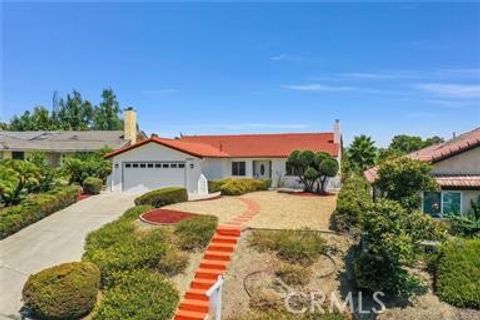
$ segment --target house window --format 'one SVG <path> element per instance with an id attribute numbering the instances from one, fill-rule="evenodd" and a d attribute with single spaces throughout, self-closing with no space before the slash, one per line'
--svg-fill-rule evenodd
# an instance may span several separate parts
<path id="1" fill-rule="evenodd" d="M 172 168 L 177 168 L 177 163 L 173 163 L 169 166 Z"/>
<path id="2" fill-rule="evenodd" d="M 443 214 L 453 214 L 457 215 L 461 213 L 461 193 L 459 192 L 455 192 L 449 191 L 447 192 L 443 192 L 442 195 L 442 206 Z"/>
<path id="3" fill-rule="evenodd" d="M 233 162 L 232 163 L 232 176 L 245 176 L 246 174 L 246 163 L 243 161 L 235 161 Z"/>
<path id="4" fill-rule="evenodd" d="M 155 168 L 161 168 L 161 164 L 160 163 L 156 163 L 155 166 Z"/>
<path id="5" fill-rule="evenodd" d="M 164 168 L 169 168 L 169 164 L 167 163 L 163 163 L 162 166 Z"/>
<path id="6" fill-rule="evenodd" d="M 289 176 L 293 176 L 295 175 L 295 171 L 293 166 L 288 162 L 286 164 L 286 175 Z"/>
<path id="7" fill-rule="evenodd" d="M 19 152 L 15 151 L 13 152 L 12 153 L 12 159 L 19 160 L 24 160 L 25 158 L 25 153 L 23 152 Z"/>
<path id="8" fill-rule="evenodd" d="M 146 164 L 145 163 L 141 163 L 140 166 L 140 168 L 145 168 L 146 166 Z"/>
<path id="9" fill-rule="evenodd" d="M 429 214 L 435 217 L 440 217 L 444 215 L 461 214 L 462 210 L 462 201 L 461 192 L 455 191 L 445 191 L 441 192 L 425 192 L 423 199 L 423 212 Z"/>
<path id="10" fill-rule="evenodd" d="M 180 168 L 185 168 L 185 164 L 183 163 L 179 163 L 178 166 Z"/>
<path id="11" fill-rule="evenodd" d="M 135 164 L 132 164 L 133 168 L 138 168 L 139 165 L 137 163 L 133 163 Z"/>
<path id="12" fill-rule="evenodd" d="M 154 166 L 154 164 L 152 163 L 150 163 L 148 164 L 147 165 L 148 168 L 153 168 Z"/>
<path id="13" fill-rule="evenodd" d="M 128 162 L 125 166 L 126 168 L 130 168 L 131 166 L 130 162 L 129 164 Z"/>

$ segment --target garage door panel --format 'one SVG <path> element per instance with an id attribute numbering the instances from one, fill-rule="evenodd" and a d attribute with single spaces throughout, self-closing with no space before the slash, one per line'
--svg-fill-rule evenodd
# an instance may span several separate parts
<path id="1" fill-rule="evenodd" d="M 185 163 L 181 162 L 127 162 L 123 164 L 123 190 L 127 192 L 144 192 L 165 187 L 176 186 L 185 187 Z"/>

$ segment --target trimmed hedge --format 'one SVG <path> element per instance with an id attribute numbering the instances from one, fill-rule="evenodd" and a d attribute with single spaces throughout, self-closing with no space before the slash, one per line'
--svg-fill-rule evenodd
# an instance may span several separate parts
<path id="1" fill-rule="evenodd" d="M 179 295 L 177 291 L 171 283 L 161 275 L 142 270 L 136 270 L 115 275 L 114 285 L 111 289 L 107 290 L 101 303 L 96 309 L 93 316 L 92 320 L 116 320 L 120 319 L 141 320 L 166 320 L 171 319 L 179 301 Z"/>
<path id="2" fill-rule="evenodd" d="M 338 195 L 336 209 L 331 218 L 331 224 L 333 229 L 340 232 L 346 232 L 353 228 L 359 228 L 363 213 L 369 209 L 373 204 L 372 197 L 370 194 L 367 182 L 363 177 L 355 176 L 347 178 L 343 186 Z"/>
<path id="3" fill-rule="evenodd" d="M 85 246 L 84 260 L 96 263 L 99 267 L 101 271 L 102 287 L 112 287 L 116 273 L 130 270 L 145 269 L 155 270 L 166 275 L 172 276 L 182 272 L 188 265 L 188 257 L 180 252 L 175 247 L 170 244 L 173 242 L 172 236 L 169 230 L 164 228 L 145 230 L 136 228 L 134 221 L 142 214 L 152 209 L 152 206 L 137 206 L 127 210 L 123 215 L 116 220 L 105 225 L 101 228 L 88 234 Z"/>
<path id="4" fill-rule="evenodd" d="M 101 179 L 94 177 L 87 177 L 83 182 L 83 189 L 85 193 L 95 195 L 100 193 L 103 185 L 103 181 Z"/>
<path id="5" fill-rule="evenodd" d="M 117 243 L 115 243 L 108 247 L 90 250 L 85 253 L 84 259 L 94 263 L 100 268 L 101 272 L 102 287 L 111 287 L 114 275 L 118 272 L 139 269 L 152 269 L 156 267 L 158 263 L 165 255 L 168 249 L 168 236 L 164 230 L 157 229 L 138 234 L 126 234 L 130 238 Z"/>
<path id="6" fill-rule="evenodd" d="M 73 185 L 56 188 L 46 193 L 35 194 L 28 197 L 18 205 L 12 206 L 4 209 L 0 211 L 0 239 L 5 238 L 29 225 L 42 219 L 47 216 L 76 202 L 77 196 L 80 190 L 78 186 Z"/>
<path id="7" fill-rule="evenodd" d="M 214 180 L 208 181 L 209 193 L 220 192 L 225 195 L 240 195 L 245 194 L 251 192 L 267 190 L 271 185 L 272 181 L 269 179 L 265 179 L 235 178 L 229 178 L 225 179 L 219 180 Z"/>
<path id="8" fill-rule="evenodd" d="M 157 208 L 160 207 L 171 204 L 188 201 L 188 196 L 187 192 L 185 188 L 175 187 L 169 187 L 165 188 L 159 189 L 143 194 L 135 199 L 135 205 L 151 205 Z"/>
<path id="9" fill-rule="evenodd" d="M 99 287 L 100 275 L 100 271 L 94 264 L 86 262 L 73 262 L 59 265 L 43 270 L 36 274 L 30 276 L 24 286 L 23 291 L 23 298 L 25 305 L 31 309 L 38 319 L 43 319 L 53 320 L 60 319 L 78 319 L 87 314 L 92 310 L 96 302 Z"/>
<path id="10" fill-rule="evenodd" d="M 436 293 L 440 299 L 453 305 L 462 308 L 471 308 L 480 309 L 480 239 L 465 240 L 457 238 L 448 242 L 440 248 L 438 259 L 438 265 L 436 266 L 435 281 L 435 285 Z"/>
<path id="11" fill-rule="evenodd" d="M 201 249 L 206 247 L 210 241 L 214 234 L 218 223 L 218 218 L 214 216 L 198 216 L 190 219 L 184 220 L 177 224 L 174 232 L 177 238 L 177 242 L 180 248 L 186 250 Z"/>

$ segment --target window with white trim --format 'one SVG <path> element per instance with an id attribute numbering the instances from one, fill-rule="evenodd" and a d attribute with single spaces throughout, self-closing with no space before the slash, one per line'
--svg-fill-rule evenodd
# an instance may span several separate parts
<path id="1" fill-rule="evenodd" d="M 233 161 L 232 164 L 232 176 L 245 176 L 246 174 L 246 165 L 245 161 Z"/>

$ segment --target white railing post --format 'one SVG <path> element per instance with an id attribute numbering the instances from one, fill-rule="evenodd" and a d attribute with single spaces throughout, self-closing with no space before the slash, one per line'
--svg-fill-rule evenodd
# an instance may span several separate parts
<path id="1" fill-rule="evenodd" d="M 210 308 L 209 310 L 209 314 L 214 313 L 214 320 L 221 320 L 222 314 L 222 295 L 223 283 L 224 281 L 222 275 L 219 275 L 217 281 L 210 287 L 206 293 L 206 295 L 209 299 Z"/>

